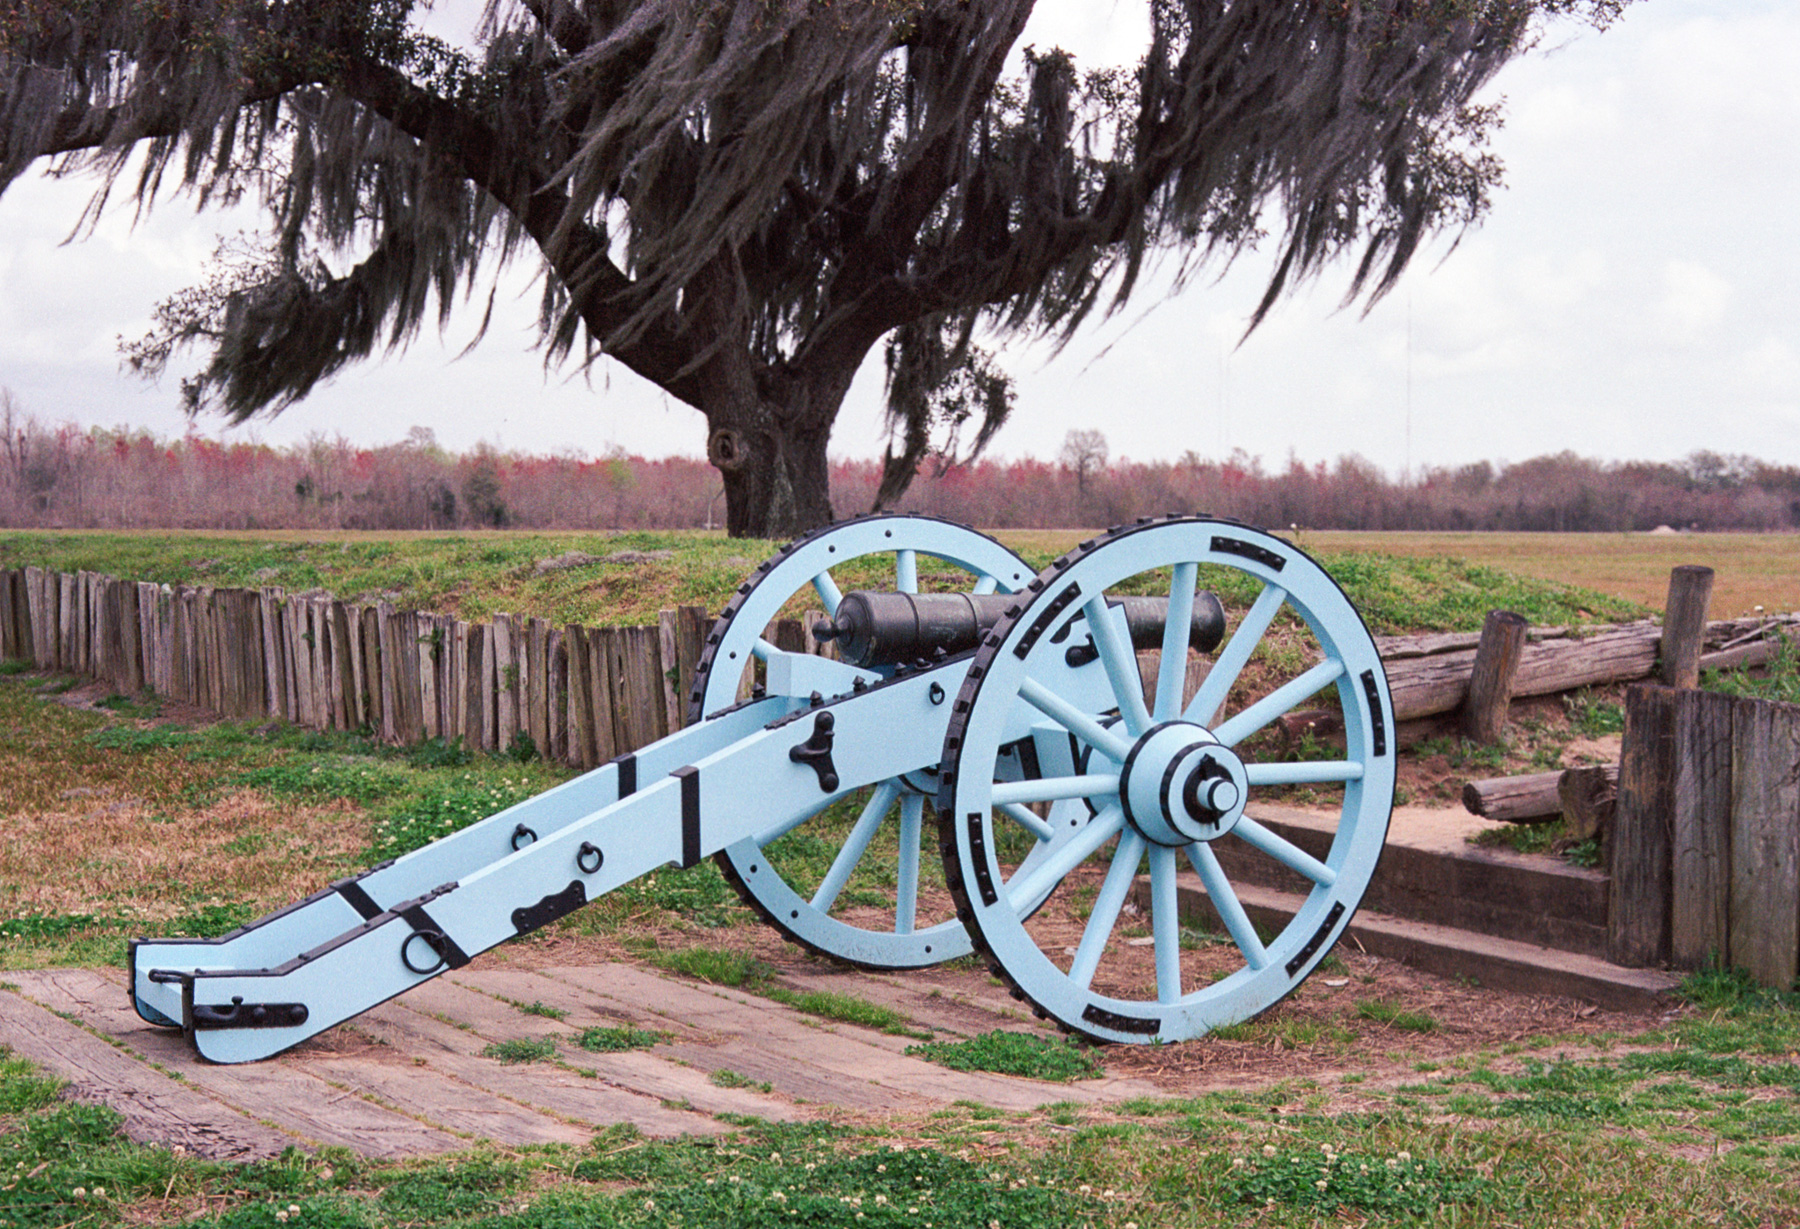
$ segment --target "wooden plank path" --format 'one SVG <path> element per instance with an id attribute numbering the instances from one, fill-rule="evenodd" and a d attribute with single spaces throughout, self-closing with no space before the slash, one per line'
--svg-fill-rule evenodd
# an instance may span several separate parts
<path id="1" fill-rule="evenodd" d="M 489 1140 L 505 1145 L 586 1142 L 597 1129 L 624 1121 L 653 1136 L 710 1135 L 730 1129 L 722 1114 L 790 1121 L 850 1114 L 922 1113 L 962 1099 L 1017 1111 L 1065 1101 L 1094 1102 L 1157 1094 L 1146 1081 L 1106 1078 L 1067 1084 L 948 1070 L 904 1054 L 912 1039 L 814 1018 L 741 991 L 689 982 L 626 963 L 530 970 L 486 960 L 432 981 L 270 1061 L 221 1067 L 198 1058 L 177 1032 L 148 1026 L 132 1012 L 120 970 L 62 969 L 0 973 L 0 1043 L 69 1081 L 69 1096 L 114 1106 L 129 1136 L 218 1160 L 244 1160 L 275 1155 L 288 1147 L 344 1146 L 366 1156 L 392 1158 L 448 1152 Z M 951 1040 L 998 1028 L 1032 1028 L 1009 999 L 974 975 L 928 988 L 900 976 L 820 969 L 787 977 L 802 989 L 827 989 L 890 1006 L 933 1035 Z M 590 1054 L 577 1044 L 584 1029 L 623 1025 L 656 1030 L 664 1039 L 652 1049 Z M 508 1065 L 482 1053 L 495 1042 L 548 1039 L 556 1044 L 556 1060 Z M 563 1013 L 560 1019 L 520 1008 L 539 1005 Z"/>

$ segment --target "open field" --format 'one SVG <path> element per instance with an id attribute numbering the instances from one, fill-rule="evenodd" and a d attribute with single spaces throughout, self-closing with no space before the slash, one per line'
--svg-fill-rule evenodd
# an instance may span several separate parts
<path id="1" fill-rule="evenodd" d="M 1690 564 L 1712 567 L 1716 573 L 1709 617 L 1718 619 L 1748 616 L 1759 607 L 1770 612 L 1800 611 L 1800 534 L 1714 534 L 1392 533 L 1306 532 L 1297 539 L 1307 548 L 1325 552 L 1370 551 L 1412 556 L 1453 557 L 1536 578 L 1571 583 L 1661 610 L 1667 596 L 1668 573 L 1674 566 Z"/>
<path id="2" fill-rule="evenodd" d="M 1304 530 L 1284 535 L 1321 558 L 1363 552 L 1404 557 L 1458 560 L 1543 580 L 1579 586 L 1660 611 L 1666 599 L 1669 571 L 1679 564 L 1711 566 L 1716 572 L 1710 614 L 1715 619 L 1749 616 L 1759 607 L 1771 612 L 1800 610 L 1800 534 L 1746 534 L 1353 532 Z M 1053 554 L 1076 543 L 1091 530 L 1001 531 L 997 536 L 1020 551 Z"/>

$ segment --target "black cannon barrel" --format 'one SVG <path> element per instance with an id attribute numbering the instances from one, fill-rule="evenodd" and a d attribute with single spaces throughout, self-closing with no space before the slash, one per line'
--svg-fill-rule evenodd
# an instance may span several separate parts
<path id="1" fill-rule="evenodd" d="M 975 648 L 983 635 L 1003 618 L 1006 610 L 1023 600 L 1016 595 L 922 594 L 856 591 L 843 595 L 834 619 L 820 621 L 813 628 L 816 639 L 835 640 L 841 659 L 861 667 L 878 667 L 931 658 L 940 650 L 950 655 Z M 1108 605 L 1123 609 L 1134 650 L 1160 648 L 1167 618 L 1168 598 L 1151 596 L 1109 597 Z M 1207 590 L 1196 593 L 1189 637 L 1190 648 L 1209 653 L 1224 639 L 1225 617 L 1217 596 Z"/>

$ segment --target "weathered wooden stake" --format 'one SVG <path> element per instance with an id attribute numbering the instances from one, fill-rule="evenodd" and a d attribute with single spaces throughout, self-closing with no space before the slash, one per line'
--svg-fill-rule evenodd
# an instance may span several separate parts
<path id="1" fill-rule="evenodd" d="M 1464 736 L 1477 744 L 1487 745 L 1499 742 L 1504 734 L 1515 681 L 1526 640 L 1527 620 L 1514 611 L 1494 610 L 1487 614 L 1472 668 L 1461 724 Z"/>
<path id="2" fill-rule="evenodd" d="M 1698 685 L 1699 664 L 1714 573 L 1712 568 L 1696 565 L 1680 565 L 1671 571 L 1660 650 L 1660 678 L 1665 685 L 1678 688 L 1692 688 Z"/>
<path id="3" fill-rule="evenodd" d="M 1671 832 L 1676 762 L 1675 711 L 1677 692 L 1655 685 L 1637 685 L 1627 690 L 1625 728 L 1613 838 L 1608 847 L 1611 877 L 1608 916 L 1608 959 L 1617 964 L 1640 967 L 1664 962 L 1669 954 Z"/>
<path id="4" fill-rule="evenodd" d="M 1671 844 L 1670 959 L 1678 967 L 1695 968 L 1726 955 L 1728 948 L 1731 863 L 1730 824 L 1732 781 L 1733 700 L 1727 696 L 1682 689 L 1673 696 L 1675 773 L 1671 798 Z"/>
<path id="5" fill-rule="evenodd" d="M 1800 706 L 1743 698 L 1732 705 L 1730 848 L 1730 963 L 1745 969 L 1761 984 L 1780 990 L 1791 987 L 1800 971 L 1800 781 Z"/>

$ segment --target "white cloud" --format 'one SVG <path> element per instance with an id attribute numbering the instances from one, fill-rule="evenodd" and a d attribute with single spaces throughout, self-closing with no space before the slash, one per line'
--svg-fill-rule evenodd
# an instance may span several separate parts
<path id="1" fill-rule="evenodd" d="M 1663 290 L 1659 308 L 1669 339 L 1678 342 L 1693 342 L 1696 334 L 1708 333 L 1722 322 L 1732 297 L 1732 286 L 1727 280 L 1699 262 L 1683 259 L 1671 259 L 1664 264 L 1662 280 Z"/>

